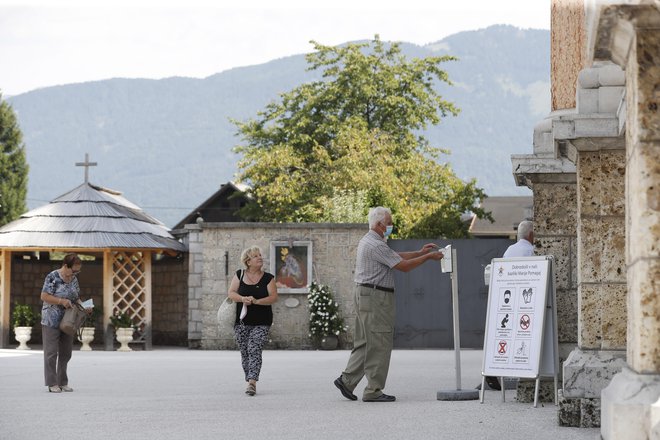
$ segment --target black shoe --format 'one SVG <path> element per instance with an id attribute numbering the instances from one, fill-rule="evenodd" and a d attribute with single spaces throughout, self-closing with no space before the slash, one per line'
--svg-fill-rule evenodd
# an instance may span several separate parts
<path id="1" fill-rule="evenodd" d="M 394 396 L 388 395 L 383 393 L 379 396 L 375 398 L 365 399 L 366 398 L 361 399 L 365 402 L 392 402 L 396 401 L 396 397 Z"/>
<path id="2" fill-rule="evenodd" d="M 487 384 L 491 389 L 496 390 L 501 390 L 501 385 L 497 377 L 491 376 L 486 376 L 485 380 Z"/>
<path id="3" fill-rule="evenodd" d="M 343 382 L 341 376 L 334 381 L 334 385 L 338 388 L 343 396 L 348 399 L 353 401 L 357 400 L 357 396 L 354 395 L 346 386 Z"/>

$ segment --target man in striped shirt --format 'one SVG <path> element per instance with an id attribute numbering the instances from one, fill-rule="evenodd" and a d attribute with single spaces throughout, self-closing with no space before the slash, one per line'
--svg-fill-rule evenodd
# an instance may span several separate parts
<path id="1" fill-rule="evenodd" d="M 389 247 L 386 241 L 393 228 L 391 212 L 388 208 L 378 207 L 371 209 L 368 217 L 370 229 L 358 244 L 355 277 L 356 286 L 354 291 L 357 314 L 354 333 L 354 346 L 345 369 L 340 377 L 335 380 L 334 384 L 347 399 L 358 400 L 352 392 L 365 375 L 368 382 L 361 399 L 366 402 L 394 402 L 396 398 L 383 392 L 388 372 L 393 342 L 395 315 L 394 282 L 394 269 L 407 272 L 429 260 L 441 260 L 443 255 L 433 243 L 426 244 L 419 251 L 405 252 L 396 252 Z"/>

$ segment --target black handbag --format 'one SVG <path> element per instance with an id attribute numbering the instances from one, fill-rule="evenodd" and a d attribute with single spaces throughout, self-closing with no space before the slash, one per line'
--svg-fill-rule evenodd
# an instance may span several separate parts
<path id="1" fill-rule="evenodd" d="M 86 312 L 82 306 L 76 302 L 72 302 L 70 308 L 66 309 L 64 316 L 60 323 L 59 327 L 61 331 L 71 336 L 74 336 L 78 332 L 85 320 L 87 316 Z"/>

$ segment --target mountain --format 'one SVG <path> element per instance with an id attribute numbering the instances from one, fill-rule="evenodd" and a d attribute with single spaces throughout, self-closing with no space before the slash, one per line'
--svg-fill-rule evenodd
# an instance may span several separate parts
<path id="1" fill-rule="evenodd" d="M 295 55 L 259 65 L 232 69 L 201 79 L 175 77 L 160 80 L 138 79 L 115 79 L 43 88 L 9 98 L 23 131 L 29 166 L 28 207 L 33 209 L 79 185 L 83 179 L 83 170 L 75 167 L 73 163 L 83 161 L 86 152 L 98 166 L 90 169 L 90 182 L 123 192 L 124 196 L 167 225 L 172 226 L 234 176 L 239 157 L 230 150 L 239 142 L 230 119 L 244 120 L 253 117 L 269 102 L 278 99 L 279 94 L 318 77 L 318 72 L 307 72 L 304 55 Z M 515 187 L 511 172 L 510 154 L 532 151 L 533 126 L 550 112 L 549 58 L 549 30 L 523 30 L 511 26 L 497 25 L 482 30 L 462 32 L 425 46 L 402 43 L 402 50 L 407 57 L 421 57 L 447 54 L 457 56 L 459 61 L 442 64 L 455 86 L 440 85 L 440 95 L 462 108 L 459 117 L 448 117 L 424 132 L 434 145 L 452 151 L 441 160 L 448 161 L 459 176 L 466 179 L 475 177 L 489 195 L 529 195 L 529 190 Z"/>

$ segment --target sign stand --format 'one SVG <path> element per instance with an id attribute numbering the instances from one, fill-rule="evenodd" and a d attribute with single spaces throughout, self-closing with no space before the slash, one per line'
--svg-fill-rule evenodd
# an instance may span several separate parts
<path id="1" fill-rule="evenodd" d="M 456 390 L 442 390 L 437 392 L 437 400 L 449 401 L 468 400 L 474 400 L 478 399 L 478 390 L 461 390 L 461 383 L 460 348 L 460 334 L 459 315 L 458 292 L 458 280 L 456 250 L 449 245 L 443 249 L 443 258 L 441 261 L 441 266 L 442 272 L 449 272 L 451 277 L 452 285 L 453 326 L 456 376 Z"/>
<path id="2" fill-rule="evenodd" d="M 504 377 L 534 378 L 535 382 L 534 407 L 538 406 L 538 397 L 541 377 L 554 377 L 554 404 L 558 403 L 558 373 L 559 369 L 557 331 L 556 300 L 554 280 L 554 261 L 552 255 L 538 257 L 502 258 L 493 259 L 489 286 L 488 309 L 486 320 L 480 403 L 484 402 L 485 376 L 499 376 L 502 386 L 502 401 L 505 401 Z"/>

